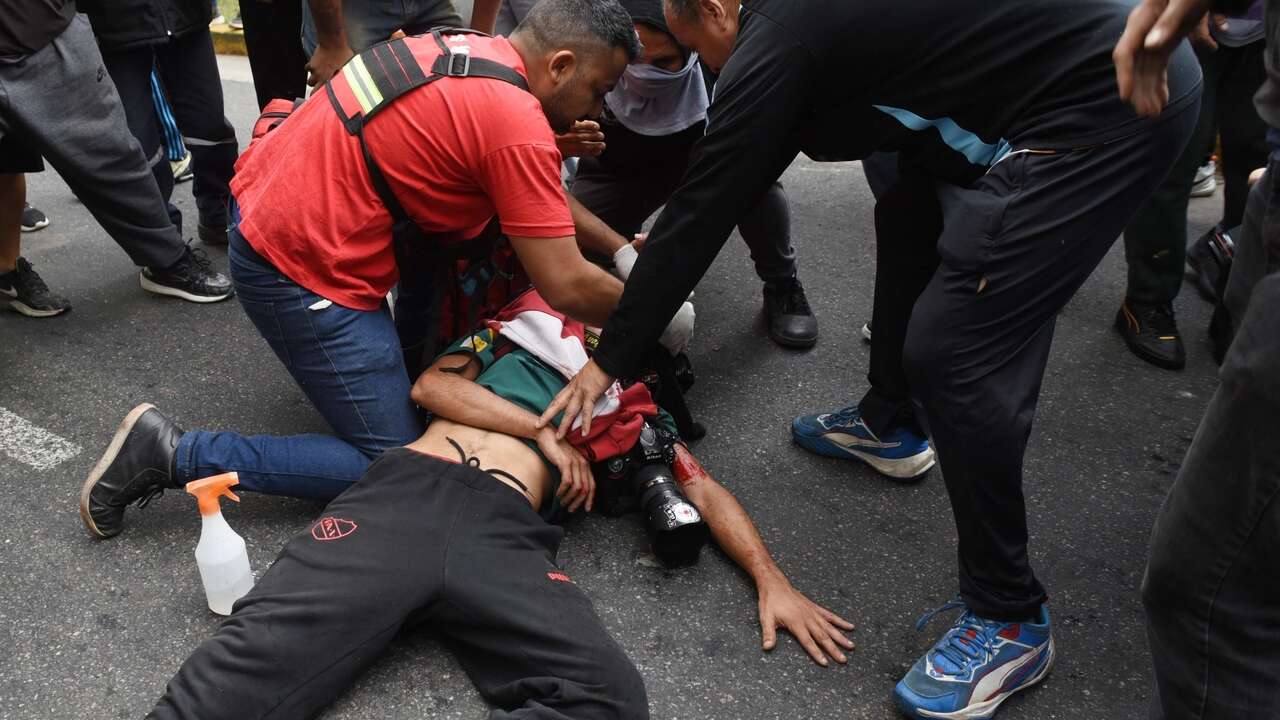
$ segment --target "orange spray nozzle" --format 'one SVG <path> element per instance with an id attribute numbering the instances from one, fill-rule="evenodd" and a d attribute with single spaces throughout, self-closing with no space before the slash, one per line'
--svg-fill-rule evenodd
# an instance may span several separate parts
<path id="1" fill-rule="evenodd" d="M 201 515 L 210 515 L 220 512 L 220 497 L 225 496 L 239 503 L 239 497 L 231 491 L 230 487 L 239 484 L 238 474 L 234 472 L 229 472 L 189 482 L 186 486 L 186 491 L 197 498 Z"/>

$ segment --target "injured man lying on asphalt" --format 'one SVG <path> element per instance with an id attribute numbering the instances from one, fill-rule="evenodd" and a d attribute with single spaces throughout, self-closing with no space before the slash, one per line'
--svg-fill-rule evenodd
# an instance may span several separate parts
<path id="1" fill-rule="evenodd" d="M 600 483 L 620 482 L 620 467 L 630 462 L 638 474 L 657 458 L 673 459 L 667 473 L 648 473 L 640 495 L 673 512 L 655 537 L 655 551 L 662 532 L 705 521 L 712 538 L 757 584 L 764 649 L 772 649 L 778 627 L 790 631 L 817 663 L 844 662 L 851 625 L 794 589 L 773 561 L 743 507 L 703 469 L 671 432 L 670 419 L 655 407 L 643 383 L 614 387 L 597 406 L 592 432 L 558 440 L 554 428 L 536 429 L 538 415 L 586 359 L 587 329 L 553 311 L 531 290 L 474 333 L 452 344 L 416 382 L 413 399 L 435 416 L 422 437 L 405 447 L 389 450 L 371 465 L 363 478 L 326 507 L 315 527 L 296 536 L 223 625 L 184 662 L 149 718 L 213 718 L 310 717 L 335 699 L 376 658 L 402 628 L 434 627 L 494 709 L 491 718 L 645 718 L 648 712 L 643 680 L 594 612 L 590 599 L 555 562 L 563 531 L 549 521 L 597 504 L 597 487 L 588 457 L 605 467 Z M 683 493 L 667 487 L 665 506 L 655 488 L 674 477 Z M 344 533 L 315 532 L 327 522 Z"/>

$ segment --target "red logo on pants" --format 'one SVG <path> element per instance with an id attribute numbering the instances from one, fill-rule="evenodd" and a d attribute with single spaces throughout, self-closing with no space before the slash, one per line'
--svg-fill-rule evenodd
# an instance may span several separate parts
<path id="1" fill-rule="evenodd" d="M 548 572 L 547 577 L 551 580 L 561 582 L 565 582 L 572 583 L 573 581 L 566 574 L 559 572 Z"/>
<path id="2" fill-rule="evenodd" d="M 315 523 L 310 530 L 314 539 L 321 541 L 337 540 L 346 537 L 355 531 L 358 527 L 356 523 L 349 520 L 333 517 L 325 517 Z"/>

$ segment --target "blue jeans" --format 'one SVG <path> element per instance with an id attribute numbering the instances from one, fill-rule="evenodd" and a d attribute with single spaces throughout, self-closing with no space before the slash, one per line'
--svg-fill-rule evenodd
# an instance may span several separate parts
<path id="1" fill-rule="evenodd" d="M 237 230 L 230 231 L 229 266 L 239 301 L 255 326 L 336 435 L 260 436 L 247 437 L 229 432 L 188 431 L 178 443 L 176 464 L 179 481 L 185 482 L 221 472 L 237 471 L 243 490 L 327 501 L 332 499 L 361 477 L 369 463 L 385 449 L 408 444 L 424 432 L 409 396 L 410 386 L 395 328 L 385 303 L 377 311 L 357 311 L 334 304 L 291 281 L 255 252 Z"/>

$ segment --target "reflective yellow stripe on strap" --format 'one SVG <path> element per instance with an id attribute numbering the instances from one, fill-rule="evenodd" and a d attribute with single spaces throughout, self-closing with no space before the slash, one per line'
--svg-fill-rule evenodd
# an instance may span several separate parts
<path id="1" fill-rule="evenodd" d="M 342 72 L 363 112 L 368 115 L 374 107 L 382 103 L 383 98 L 372 78 L 360 55 L 357 55 L 343 67 Z"/>

